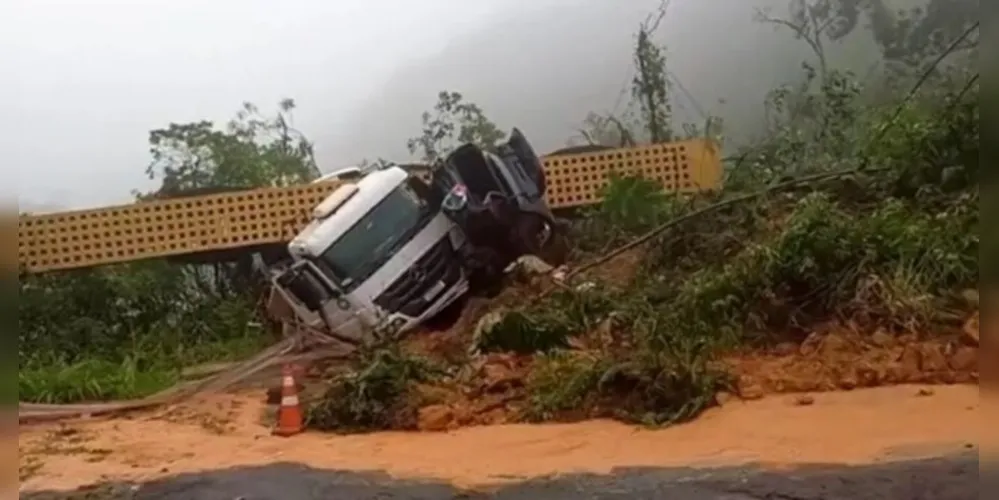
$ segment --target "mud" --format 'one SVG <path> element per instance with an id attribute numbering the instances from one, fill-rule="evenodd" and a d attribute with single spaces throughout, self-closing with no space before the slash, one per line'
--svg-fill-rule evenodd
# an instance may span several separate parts
<path id="1" fill-rule="evenodd" d="M 906 384 L 977 384 L 979 380 L 979 319 L 976 311 L 966 322 L 962 331 L 929 335 L 891 333 L 886 330 L 865 330 L 852 323 L 833 322 L 817 326 L 807 338 L 764 349 L 756 347 L 728 354 L 716 365 L 735 379 L 735 397 L 752 400 L 771 394 L 836 391 Z M 485 314 L 523 303 L 526 297 L 533 297 L 550 284 L 543 280 L 521 276 L 492 300 L 474 299 L 452 327 L 418 334 L 407 340 L 405 349 L 462 368 L 461 376 L 438 386 L 421 386 L 411 400 L 422 405 L 416 427 L 421 430 L 452 430 L 462 427 L 520 422 L 528 398 L 527 381 L 532 369 L 531 356 L 496 354 L 469 359 L 467 353 L 479 321 Z M 570 340 L 574 349 L 588 353 L 607 353 L 634 349 L 626 332 L 617 332 L 606 322 Z M 614 260 L 611 266 L 587 271 L 604 286 L 625 286 L 633 279 L 645 255 L 639 251 L 631 251 Z M 608 414 L 593 408 L 580 408 L 557 418 L 561 421 L 575 421 Z"/>
<path id="2" fill-rule="evenodd" d="M 921 340 L 913 336 L 896 336 L 883 332 L 865 333 L 837 327 L 810 336 L 801 344 L 786 344 L 764 351 L 754 350 L 728 356 L 718 365 L 737 380 L 734 397 L 752 400 L 771 394 L 823 392 L 908 384 L 976 384 L 979 379 L 978 347 L 956 337 Z M 443 386 L 420 386 L 417 400 L 427 403 L 419 412 L 418 429 L 431 431 L 450 430 L 473 425 L 490 425 L 519 422 L 529 394 L 526 386 L 532 364 L 530 357 L 507 354 L 492 354 L 475 359 L 466 369 L 462 378 Z M 574 413 L 561 416 L 561 420 L 582 420 L 588 416 L 586 408 Z M 601 344 L 600 332 L 594 332 L 577 343 Z M 599 344 L 583 348 L 607 349 Z M 730 398 L 729 394 L 720 394 L 719 399 Z"/>
<path id="3" fill-rule="evenodd" d="M 148 481 L 180 474 L 290 462 L 321 469 L 382 470 L 396 478 L 431 480 L 470 487 L 572 473 L 606 474 L 620 467 L 721 467 L 760 462 L 771 468 L 817 463 L 864 465 L 891 459 L 932 457 L 953 453 L 978 443 L 980 426 L 978 388 L 973 386 L 898 386 L 847 392 L 815 393 L 811 405 L 800 405 L 799 396 L 774 396 L 748 402 L 732 399 L 693 422 L 661 430 L 649 430 L 607 421 L 551 425 L 502 425 L 467 428 L 445 433 L 382 433 L 348 436 L 308 433 L 290 438 L 273 437 L 260 420 L 263 394 L 212 397 L 163 412 L 123 419 L 22 427 L 18 439 L 22 488 L 29 490 L 70 489 L 103 481 Z M 219 419 L 232 423 L 226 427 L 214 425 Z"/>
<path id="4" fill-rule="evenodd" d="M 752 399 L 770 393 L 791 393 L 842 390 L 898 384 L 932 384 L 977 383 L 979 379 L 978 347 L 957 337 L 921 340 L 913 335 L 895 336 L 882 331 L 866 334 L 853 330 L 838 328 L 833 331 L 812 334 L 801 344 L 784 344 L 768 351 L 743 353 L 731 356 L 724 363 L 727 369 L 739 379 L 738 395 Z"/>

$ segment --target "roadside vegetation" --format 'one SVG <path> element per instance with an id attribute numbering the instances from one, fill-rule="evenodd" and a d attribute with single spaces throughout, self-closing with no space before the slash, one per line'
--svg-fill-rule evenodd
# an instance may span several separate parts
<path id="1" fill-rule="evenodd" d="M 182 368 L 208 362 L 233 361 L 249 356 L 275 340 L 272 329 L 258 307 L 265 291 L 262 279 L 253 269 L 251 254 L 227 255 L 227 262 L 200 262 L 172 261 L 146 262 L 40 275 L 19 276 L 18 391 L 19 401 L 53 403 L 139 398 L 174 385 L 182 378 Z M 270 116 L 248 103 L 224 127 L 208 122 L 173 124 L 149 133 L 152 161 L 145 172 L 161 186 L 153 192 L 133 194 L 138 200 L 174 197 L 256 187 L 287 185 L 310 181 L 318 176 L 310 142 L 291 126 L 294 101 L 286 100 Z"/>
<path id="2" fill-rule="evenodd" d="M 931 52 L 901 54 L 899 45 L 918 46 L 914 41 L 889 41 L 887 23 L 880 34 L 889 70 L 879 78 L 864 80 L 826 65 L 822 53 L 804 66 L 801 81 L 773 91 L 768 101 L 768 137 L 728 158 L 724 190 L 688 197 L 663 192 L 655 182 L 618 176 L 607 186 L 602 204 L 590 210 L 578 224 L 572 268 L 593 266 L 547 294 L 528 291 L 518 305 L 482 324 L 471 342 L 469 366 L 494 352 L 527 359 L 528 368 L 510 418 L 529 422 L 604 416 L 654 426 L 689 420 L 716 403 L 717 392 L 733 390 L 733 381 L 718 359 L 745 347 L 765 349 L 784 343 L 801 343 L 816 329 L 835 321 L 863 332 L 922 338 L 953 335 L 977 306 L 963 298 L 979 281 L 979 114 L 977 72 L 969 41 L 978 37 L 970 19 Z M 665 51 L 648 46 L 653 19 L 638 33 L 632 109 L 623 116 L 590 116 L 581 135 L 593 146 L 611 147 L 705 136 L 720 139 L 724 131 L 716 118 L 672 129 Z M 327 418 L 330 406 L 372 409 L 371 394 L 393 402 L 380 407 L 382 428 L 417 428 L 413 405 L 426 404 L 429 372 L 411 371 L 407 392 L 400 390 L 400 377 L 384 375 L 393 388 L 354 392 L 331 391 L 311 417 L 314 428 L 354 431 L 352 423 Z M 635 250 L 641 258 L 632 268 L 594 258 L 659 228 L 658 232 Z M 442 376 L 436 371 L 436 388 L 470 387 L 466 369 Z M 363 357 L 355 371 L 337 377 L 334 385 L 368 371 Z M 390 371 L 383 358 L 378 373 Z M 408 360 L 399 369 L 413 370 Z"/>
<path id="3" fill-rule="evenodd" d="M 798 80 L 773 91 L 767 102 L 766 135 L 753 144 L 730 149 L 723 191 L 686 196 L 662 192 L 657 184 L 641 178 L 615 177 L 605 190 L 604 200 L 576 220 L 571 280 L 532 286 L 472 332 L 458 362 L 394 347 L 362 352 L 350 370 L 330 376 L 328 392 L 308 409 L 309 425 L 319 430 L 343 432 L 417 428 L 423 407 L 446 404 L 453 395 L 484 392 L 479 381 L 483 358 L 498 359 L 527 374 L 505 397 L 516 400 L 512 420 L 543 421 L 603 416 L 660 426 L 693 418 L 716 401 L 716 392 L 731 390 L 734 380 L 717 360 L 734 350 L 799 342 L 829 322 L 848 323 L 860 331 L 924 337 L 952 334 L 976 306 L 962 297 L 979 282 L 979 93 L 975 12 L 956 21 L 933 10 L 892 14 L 877 2 L 854 12 L 850 1 L 835 9 L 817 9 L 823 1 L 800 1 L 784 20 L 763 12 L 759 20 L 789 27 L 816 49 Z M 244 357 L 275 339 L 257 306 L 264 291 L 245 255 L 230 263 L 149 263 L 43 276 L 21 276 L 19 304 L 19 400 L 61 402 L 139 397 L 175 384 L 185 365 Z M 249 104 L 226 129 L 207 122 L 172 126 L 149 135 L 155 158 L 149 172 L 163 187 L 144 197 L 305 182 L 318 174 L 308 141 L 290 127 L 293 102 L 287 101 L 269 118 Z M 637 34 L 631 106 L 622 114 L 591 114 L 580 129 L 583 146 L 608 147 L 706 137 L 725 144 L 723 121 L 707 115 L 700 123 L 675 123 L 670 99 L 675 88 L 664 49 L 652 41 L 664 10 L 650 17 Z M 431 161 L 458 143 L 472 141 L 488 147 L 503 139 L 503 132 L 459 93 L 447 91 L 423 118 L 424 131 L 408 142 L 413 154 Z M 831 66 L 821 48 L 869 28 L 884 53 L 884 71 L 862 78 Z M 610 250 L 646 235 L 648 241 L 616 259 L 595 263 Z M 198 151 L 226 161 L 197 162 Z M 814 31 L 808 25 L 842 27 L 834 32 Z"/>

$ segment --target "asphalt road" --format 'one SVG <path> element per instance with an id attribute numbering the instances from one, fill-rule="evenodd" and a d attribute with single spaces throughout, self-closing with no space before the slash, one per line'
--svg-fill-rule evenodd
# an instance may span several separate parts
<path id="1" fill-rule="evenodd" d="M 140 485 L 102 485 L 71 493 L 44 492 L 20 493 L 21 500 L 373 500 L 409 499 L 418 500 L 577 500 L 652 500 L 865 500 L 869 499 L 932 500 L 969 500 L 979 498 L 979 458 L 977 452 L 944 458 L 854 468 L 817 466 L 786 472 L 768 472 L 750 468 L 706 470 L 684 469 L 627 469 L 606 476 L 577 475 L 538 479 L 484 491 L 464 491 L 442 483 L 392 480 L 388 475 L 312 469 L 302 465 L 285 463 L 253 468 L 241 468 L 178 476 Z"/>

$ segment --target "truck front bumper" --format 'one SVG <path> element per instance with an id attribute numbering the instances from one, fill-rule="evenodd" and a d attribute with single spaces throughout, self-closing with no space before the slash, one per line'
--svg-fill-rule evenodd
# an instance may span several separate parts
<path id="1" fill-rule="evenodd" d="M 469 292 L 469 280 L 462 269 L 461 276 L 457 282 L 448 289 L 442 292 L 428 309 L 418 318 L 414 318 L 411 324 L 407 325 L 407 329 L 416 327 L 426 321 L 436 316 L 449 306 L 464 296 Z"/>

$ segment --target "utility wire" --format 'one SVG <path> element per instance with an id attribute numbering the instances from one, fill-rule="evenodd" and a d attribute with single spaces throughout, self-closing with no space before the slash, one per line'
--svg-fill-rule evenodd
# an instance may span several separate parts
<path id="1" fill-rule="evenodd" d="M 683 84 L 679 78 L 674 72 L 667 70 L 667 76 L 670 82 L 678 88 L 695 109 L 702 121 L 706 121 L 709 117 L 709 116 L 705 109 L 686 87 Z"/>
<path id="2" fill-rule="evenodd" d="M 869 155 L 864 158 L 858 167 L 832 172 L 819 173 L 785 181 L 754 192 L 749 193 L 718 202 L 691 213 L 669 221 L 655 228 L 636 239 L 594 260 L 575 269 L 566 275 L 564 282 L 587 270 L 611 260 L 621 254 L 646 243 L 667 230 L 686 221 L 737 203 L 754 199 L 791 187 L 865 172 L 884 170 L 884 168 L 868 169 Z M 895 125 L 902 112 L 947 56 L 954 52 L 980 25 L 976 22 L 950 45 L 947 49 L 934 60 L 898 105 L 890 119 L 874 137 L 874 141 L 880 141 L 891 127 Z M 978 78 L 973 78 L 967 86 L 969 89 Z"/>

